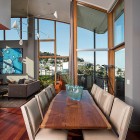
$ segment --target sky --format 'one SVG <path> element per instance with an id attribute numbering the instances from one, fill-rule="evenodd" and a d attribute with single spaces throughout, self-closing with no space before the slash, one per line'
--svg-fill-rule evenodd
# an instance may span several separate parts
<path id="1" fill-rule="evenodd" d="M 70 25 L 68 24 L 57 22 L 56 25 L 56 38 L 57 54 L 63 56 L 68 56 L 69 54 L 70 35 Z M 94 47 L 94 36 L 93 32 L 87 30 L 82 28 L 78 27 L 78 41 L 77 48 L 80 49 L 90 49 Z M 53 39 L 54 37 L 54 26 L 51 22 L 45 21 L 46 22 L 45 24 L 43 20 L 41 20 L 40 25 L 40 30 L 44 32 L 46 31 L 46 34 L 40 33 L 41 34 L 41 39 L 45 39 L 48 36 Z M 97 48 L 107 48 L 108 44 L 107 45 L 108 40 L 107 36 L 107 32 L 104 34 L 96 35 Z M 86 52 L 78 52 L 77 54 L 79 58 L 82 58 L 87 62 L 93 63 L 94 61 L 93 52 L 89 51 L 84 51 Z M 107 64 L 108 61 L 107 56 L 108 58 L 107 52 L 97 52 L 97 56 L 96 61 L 97 59 L 97 64 L 104 65 L 102 64 Z M 52 42 L 43 43 L 40 44 L 41 52 L 46 51 L 46 47 L 47 49 L 47 51 L 53 53 L 54 51 L 53 47 Z M 49 28 L 46 27 L 50 26 L 49 27 Z"/>
<path id="2" fill-rule="evenodd" d="M 56 38 L 57 54 L 63 56 L 67 56 L 69 55 L 70 35 L 70 25 L 68 24 L 63 23 L 59 22 L 56 22 Z M 78 31 L 77 36 L 77 48 L 80 49 L 92 49 L 94 46 L 94 33 L 85 29 L 78 27 L 77 30 Z M 40 20 L 40 24 L 39 28 L 40 30 L 39 35 L 40 33 L 40 39 L 53 39 L 55 38 L 54 31 L 54 22 L 49 20 Z M 124 41 L 124 14 L 123 14 L 116 20 L 114 28 L 115 32 L 114 37 L 115 35 L 115 45 L 119 44 L 120 42 Z M 107 32 L 103 34 L 96 34 L 96 48 L 107 48 L 108 46 L 108 32 Z M 97 53 L 96 51 L 96 64 L 101 64 L 99 65 L 107 64 L 108 62 L 108 52 L 103 51 L 105 52 L 98 51 Z M 83 52 L 77 52 L 77 54 L 79 58 L 83 58 L 86 62 L 90 62 L 93 63 L 94 61 L 93 52 L 89 51 L 85 51 Z M 54 42 L 52 41 L 50 42 L 41 42 L 40 46 L 41 52 L 45 51 L 49 52 L 54 53 Z M 6 31 L 6 40 L 19 40 L 20 38 L 18 31 L 14 29 L 10 29 L 12 30 Z M 22 27 L 23 25 L 23 30 L 22 37 L 23 35 L 23 40 L 26 40 L 27 38 L 27 20 L 26 18 L 21 22 L 23 22 Z M 11 26 L 16 19 L 19 24 L 19 18 L 15 18 L 11 19 Z M 3 31 L 0 31 L 0 40 L 2 40 L 3 39 L 2 34 Z M 121 63 L 122 61 L 122 66 L 120 67 L 124 67 L 124 61 L 122 58 Z M 124 58 L 125 53 L 123 53 L 122 52 L 121 57 Z M 120 61 L 116 61 L 117 64 Z M 36 25 L 37 25 L 36 21 L 35 24 Z M 36 26 L 35 29 L 37 29 L 37 28 Z M 37 30 L 36 30 L 36 34 L 37 32 Z"/>

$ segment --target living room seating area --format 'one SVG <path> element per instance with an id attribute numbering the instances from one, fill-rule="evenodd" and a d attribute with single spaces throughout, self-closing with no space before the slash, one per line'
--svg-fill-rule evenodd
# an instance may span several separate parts
<path id="1" fill-rule="evenodd" d="M 12 97 L 25 98 L 26 98 L 39 91 L 40 89 L 40 81 L 38 80 L 23 80 L 23 82 L 19 82 L 19 85 L 18 83 L 16 84 L 9 84 L 8 87 L 8 98 Z"/>

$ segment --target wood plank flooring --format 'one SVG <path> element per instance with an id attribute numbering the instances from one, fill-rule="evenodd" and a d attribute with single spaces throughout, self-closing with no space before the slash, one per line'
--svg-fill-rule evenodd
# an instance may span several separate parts
<path id="1" fill-rule="evenodd" d="M 27 134 L 25 126 L 21 112 L 20 108 L 0 108 L 0 140 L 27 140 L 29 139 Z M 69 132 L 68 139 L 69 140 L 83 140 L 82 134 L 80 130 L 80 132 L 73 131 L 75 132 Z M 127 137 L 127 140 L 140 140 L 140 132 L 134 132 L 129 130 Z"/>

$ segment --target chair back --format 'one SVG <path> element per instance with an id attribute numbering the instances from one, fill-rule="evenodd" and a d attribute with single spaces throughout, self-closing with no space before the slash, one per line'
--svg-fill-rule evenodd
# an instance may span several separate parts
<path id="1" fill-rule="evenodd" d="M 97 85 L 95 84 L 93 84 L 91 91 L 92 96 L 94 96 L 96 93 Z"/>
<path id="2" fill-rule="evenodd" d="M 49 100 L 50 103 L 53 98 L 53 95 L 49 86 L 46 88 L 45 87 L 45 91 L 47 96 Z"/>
<path id="3" fill-rule="evenodd" d="M 96 93 L 94 95 L 94 97 L 93 97 L 97 104 L 99 104 L 99 103 L 101 99 L 101 97 L 104 91 L 103 89 L 96 85 Z"/>
<path id="4" fill-rule="evenodd" d="M 115 129 L 119 136 L 119 140 L 125 140 L 126 138 L 127 133 L 131 118 L 133 110 L 133 107 L 132 107 L 128 105 L 124 102 L 117 98 L 115 98 L 114 101 L 111 112 L 110 116 L 110 120 Z"/>
<path id="5" fill-rule="evenodd" d="M 35 138 L 35 136 L 39 129 L 39 125 L 41 124 L 42 120 L 42 119 L 38 105 L 37 100 L 34 98 L 32 99 L 24 105 L 20 107 L 22 108 L 21 109 L 24 120 L 28 135 L 30 140 L 34 140 Z"/>
<path id="6" fill-rule="evenodd" d="M 114 96 L 105 91 L 104 90 L 102 95 L 101 93 L 101 98 L 99 103 L 98 104 L 100 108 L 106 116 L 108 119 L 109 117 L 113 103 L 114 99 Z"/>
<path id="7" fill-rule="evenodd" d="M 42 90 L 39 94 L 35 95 L 35 97 L 37 100 L 40 111 L 42 118 L 43 119 L 46 112 L 48 108 L 49 104 L 48 98 L 47 98 L 45 90 Z"/>
<path id="8" fill-rule="evenodd" d="M 54 97 L 56 94 L 56 92 L 53 84 L 49 85 L 51 91 Z"/>

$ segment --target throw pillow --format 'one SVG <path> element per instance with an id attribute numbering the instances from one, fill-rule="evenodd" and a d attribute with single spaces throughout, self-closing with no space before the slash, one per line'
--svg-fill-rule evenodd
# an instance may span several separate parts
<path id="1" fill-rule="evenodd" d="M 24 84 L 28 84 L 33 82 L 33 80 L 30 80 L 28 79 L 24 81 Z"/>
<path id="2" fill-rule="evenodd" d="M 27 79 L 23 78 L 25 79 L 19 79 L 18 84 L 24 84 L 24 81 Z"/>

